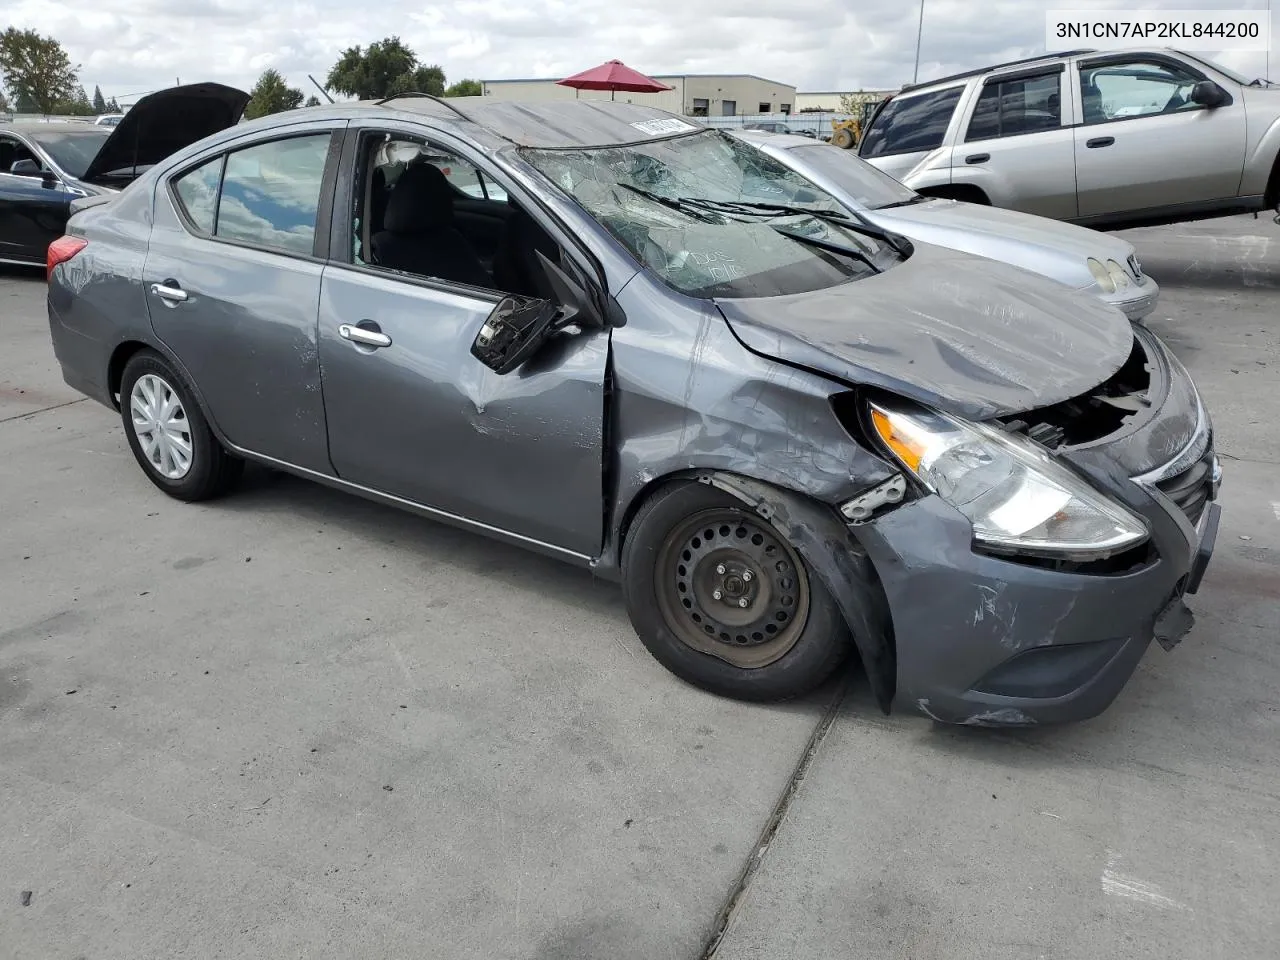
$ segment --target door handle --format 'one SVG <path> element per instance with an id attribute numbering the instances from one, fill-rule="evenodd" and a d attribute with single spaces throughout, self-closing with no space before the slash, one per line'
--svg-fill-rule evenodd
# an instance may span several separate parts
<path id="1" fill-rule="evenodd" d="M 1086 143 L 1086 148 L 1100 148 L 1109 146 L 1115 143 L 1115 138 L 1108 136 L 1089 139 Z"/>
<path id="2" fill-rule="evenodd" d="M 967 156 L 964 161 L 968 164 L 978 164 L 988 162 L 990 159 L 990 153 L 981 153 Z"/>
<path id="3" fill-rule="evenodd" d="M 178 286 L 167 283 L 153 283 L 150 289 L 153 294 L 171 303 L 178 303 L 188 301 L 188 294 Z"/>
<path id="4" fill-rule="evenodd" d="M 338 327 L 340 336 L 352 342 L 367 346 L 380 348 L 390 346 L 392 341 L 388 335 L 375 331 L 349 324 L 343 324 Z"/>

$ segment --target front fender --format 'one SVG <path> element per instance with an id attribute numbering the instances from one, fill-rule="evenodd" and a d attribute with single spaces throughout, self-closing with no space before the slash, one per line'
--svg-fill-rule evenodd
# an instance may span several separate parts
<path id="1" fill-rule="evenodd" d="M 1276 117 L 1246 153 L 1239 194 L 1243 197 L 1260 196 L 1265 194 L 1269 185 L 1274 190 L 1280 190 L 1280 173 L 1275 181 L 1271 180 L 1280 159 L 1280 117 Z M 1272 203 L 1276 203 L 1280 197 L 1274 194 L 1266 198 Z"/>
<path id="2" fill-rule="evenodd" d="M 852 634 L 873 691 L 882 710 L 888 715 L 896 687 L 896 664 L 888 602 L 869 557 L 838 515 L 829 507 L 797 493 L 742 476 L 723 472 L 702 472 L 695 479 L 736 497 L 786 537 L 834 598 Z"/>

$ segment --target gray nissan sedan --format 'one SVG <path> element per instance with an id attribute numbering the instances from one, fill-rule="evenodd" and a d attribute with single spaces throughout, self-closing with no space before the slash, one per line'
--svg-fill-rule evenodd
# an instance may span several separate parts
<path id="1" fill-rule="evenodd" d="M 1096 299 L 1017 268 L 888 233 L 765 153 L 735 138 L 645 106 L 585 100 L 527 104 L 413 96 L 292 111 L 224 129 L 162 161 L 117 196 L 77 199 L 67 233 L 50 246 L 48 305 L 52 341 L 67 383 L 120 412 L 128 443 L 147 478 L 171 497 L 196 501 L 228 492 L 247 459 L 529 548 L 620 581 L 632 623 L 651 654 L 681 678 L 719 694 L 765 701 L 810 691 L 856 651 L 882 709 L 899 705 L 951 723 L 1018 724 L 1087 718 L 1112 702 L 1154 638 L 1171 648 L 1192 626 L 1185 596 L 1196 591 L 1215 543 L 1219 473 L 1209 417 L 1186 370 L 1151 332 Z M 805 201 L 779 205 L 749 199 L 764 180 Z"/>

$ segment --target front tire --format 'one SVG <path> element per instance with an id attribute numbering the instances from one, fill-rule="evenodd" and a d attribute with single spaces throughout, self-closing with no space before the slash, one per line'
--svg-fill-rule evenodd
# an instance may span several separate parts
<path id="1" fill-rule="evenodd" d="M 663 488 L 641 507 L 625 540 L 622 563 L 624 596 L 631 622 L 651 655 L 684 681 L 719 695 L 751 701 L 785 700 L 807 694 L 830 676 L 849 652 L 850 635 L 833 598 L 779 531 L 733 497 L 702 484 L 686 483 Z"/>
<path id="2" fill-rule="evenodd" d="M 213 434 L 193 394 L 183 379 L 158 352 L 143 349 L 130 358 L 122 373 L 120 392 L 122 421 L 130 448 L 143 471 L 155 486 L 176 499 L 191 502 L 209 499 L 222 495 L 234 486 L 243 469 L 243 461 L 228 454 Z"/>

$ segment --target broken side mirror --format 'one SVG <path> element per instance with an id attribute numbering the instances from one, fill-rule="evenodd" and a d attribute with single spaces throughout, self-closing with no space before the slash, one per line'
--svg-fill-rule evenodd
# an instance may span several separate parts
<path id="1" fill-rule="evenodd" d="M 1194 85 L 1188 99 L 1193 102 L 1209 109 L 1213 109 L 1230 102 L 1230 97 L 1226 90 L 1214 81 L 1208 80 L 1201 80 Z"/>
<path id="2" fill-rule="evenodd" d="M 554 330 L 554 323 L 560 316 L 560 308 L 546 300 L 524 300 L 513 297 L 504 297 L 485 321 L 472 344 L 471 353 L 475 358 L 500 375 L 511 372 L 531 357 Z"/>
<path id="3" fill-rule="evenodd" d="M 555 300 L 505 296 L 486 319 L 472 344 L 471 353 L 475 358 L 500 375 L 513 371 L 535 355 L 544 342 L 555 332 L 571 325 L 586 327 L 603 325 L 603 319 L 585 287 L 538 251 L 537 257 L 555 294 Z"/>

